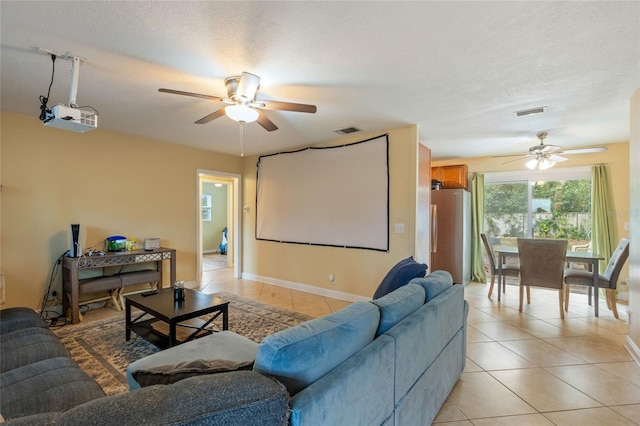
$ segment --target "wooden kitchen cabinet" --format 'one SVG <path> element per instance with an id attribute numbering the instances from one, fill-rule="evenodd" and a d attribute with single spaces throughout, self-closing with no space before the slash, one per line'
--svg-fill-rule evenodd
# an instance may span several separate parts
<path id="1" fill-rule="evenodd" d="M 468 189 L 468 168 L 466 164 L 462 164 L 458 165 L 454 165 L 435 167 L 431 167 L 431 173 L 432 179 L 439 180 L 442 184 L 442 189 L 458 189 L 456 188 Z"/>

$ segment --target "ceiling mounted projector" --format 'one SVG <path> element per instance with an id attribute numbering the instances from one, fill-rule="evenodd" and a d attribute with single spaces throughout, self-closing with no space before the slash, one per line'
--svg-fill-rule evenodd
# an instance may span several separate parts
<path id="1" fill-rule="evenodd" d="M 47 115 L 47 119 L 43 122 L 45 126 L 58 128 L 82 133 L 97 128 L 97 114 L 91 111 L 87 111 L 77 108 L 61 105 L 55 105 Z"/>
<path id="2" fill-rule="evenodd" d="M 78 57 L 67 54 L 64 55 L 52 52 L 39 48 L 39 50 L 48 54 L 51 56 L 53 69 L 51 83 L 49 86 L 49 92 L 46 97 L 40 96 L 41 106 L 41 113 L 39 118 L 43 122 L 45 126 L 59 128 L 82 133 L 97 128 L 97 121 L 98 112 L 92 107 L 77 107 L 76 100 L 80 64 L 82 60 Z M 48 109 L 47 104 L 53 78 L 55 67 L 55 59 L 58 57 L 71 60 L 72 64 L 71 82 L 68 105 L 60 104 Z"/>

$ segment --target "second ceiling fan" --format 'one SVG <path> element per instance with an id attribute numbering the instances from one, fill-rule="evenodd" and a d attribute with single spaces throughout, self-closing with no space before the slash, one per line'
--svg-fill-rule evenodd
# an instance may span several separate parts
<path id="1" fill-rule="evenodd" d="M 265 100 L 256 100 L 256 95 L 259 88 L 260 77 L 244 71 L 241 76 L 233 76 L 225 79 L 225 84 L 227 91 L 227 98 L 203 94 L 160 88 L 159 92 L 195 97 L 224 103 L 228 105 L 196 121 L 195 124 L 204 124 L 225 115 L 238 122 L 245 123 L 256 121 L 269 132 L 279 129 L 261 110 L 276 110 L 311 113 L 315 113 L 317 109 L 315 105 Z"/>
<path id="2" fill-rule="evenodd" d="M 529 160 L 524 164 L 528 168 L 534 170 L 545 170 L 553 167 L 556 163 L 568 160 L 564 155 L 591 153 L 607 151 L 607 147 L 599 147 L 563 150 L 561 146 L 544 144 L 544 139 L 548 136 L 548 132 L 541 132 L 536 135 L 540 141 L 540 144 L 534 146 L 529 149 L 528 153 L 521 154 L 494 156 L 497 157 L 524 157 L 509 161 L 504 164 L 527 159 Z"/>

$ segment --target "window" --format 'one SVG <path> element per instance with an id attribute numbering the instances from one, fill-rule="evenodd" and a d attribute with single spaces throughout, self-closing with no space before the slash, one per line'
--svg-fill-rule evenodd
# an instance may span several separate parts
<path id="1" fill-rule="evenodd" d="M 588 243 L 590 239 L 591 223 L 591 173 L 589 167 L 560 169 L 543 173 L 531 171 L 485 174 L 485 215 L 484 230 L 497 244 L 515 244 L 516 237 L 553 238 L 568 239 L 570 246 Z"/>
<path id="2" fill-rule="evenodd" d="M 211 221 L 211 195 L 207 194 L 203 194 L 202 197 L 202 221 Z"/>

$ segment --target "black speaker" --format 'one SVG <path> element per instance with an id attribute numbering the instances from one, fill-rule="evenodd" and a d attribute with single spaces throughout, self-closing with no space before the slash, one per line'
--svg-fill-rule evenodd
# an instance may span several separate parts
<path id="1" fill-rule="evenodd" d="M 70 244 L 69 257 L 79 257 L 81 253 L 81 248 L 79 244 L 79 240 L 80 226 L 79 224 L 71 224 L 71 235 Z"/>

